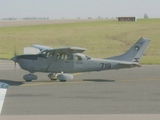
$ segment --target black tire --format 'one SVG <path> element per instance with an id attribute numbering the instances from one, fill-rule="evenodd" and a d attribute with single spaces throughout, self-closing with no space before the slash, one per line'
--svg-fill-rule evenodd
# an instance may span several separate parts
<path id="1" fill-rule="evenodd" d="M 51 79 L 51 81 L 56 81 L 58 79 Z"/>
<path id="2" fill-rule="evenodd" d="M 26 80 L 26 82 L 32 82 L 32 80 Z"/>
<path id="3" fill-rule="evenodd" d="M 60 82 L 66 82 L 68 80 L 60 80 Z"/>

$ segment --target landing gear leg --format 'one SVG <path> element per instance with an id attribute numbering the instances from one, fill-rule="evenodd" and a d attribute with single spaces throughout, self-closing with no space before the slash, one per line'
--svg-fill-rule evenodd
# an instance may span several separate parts
<path id="1" fill-rule="evenodd" d="M 51 72 L 49 75 L 48 73 L 48 77 L 52 80 L 50 81 L 56 81 L 57 79 L 57 74 L 55 73 L 52 74 Z"/>

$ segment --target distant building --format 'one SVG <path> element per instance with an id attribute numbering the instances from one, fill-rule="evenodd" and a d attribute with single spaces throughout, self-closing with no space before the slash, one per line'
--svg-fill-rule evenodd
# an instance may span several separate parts
<path id="1" fill-rule="evenodd" d="M 118 21 L 129 21 L 136 22 L 137 20 L 137 18 L 135 17 L 118 17 Z"/>

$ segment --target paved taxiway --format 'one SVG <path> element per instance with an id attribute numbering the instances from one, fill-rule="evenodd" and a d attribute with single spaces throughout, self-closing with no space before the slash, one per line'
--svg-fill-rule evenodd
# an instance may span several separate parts
<path id="1" fill-rule="evenodd" d="M 48 79 L 47 74 L 43 73 L 35 73 L 39 77 L 37 81 L 34 81 L 30 83 L 26 83 L 23 79 L 23 75 L 29 73 L 20 69 L 18 65 L 15 70 L 13 61 L 6 61 L 0 60 L 0 81 L 5 82 L 11 85 L 8 89 L 4 104 L 2 111 L 2 115 L 62 115 L 101 114 L 160 114 L 160 66 L 157 65 L 149 66 L 146 65 L 140 68 L 136 68 L 130 69 L 107 71 L 78 74 L 74 75 L 74 80 L 69 81 L 65 83 L 62 83 L 58 81 L 53 82 Z"/>

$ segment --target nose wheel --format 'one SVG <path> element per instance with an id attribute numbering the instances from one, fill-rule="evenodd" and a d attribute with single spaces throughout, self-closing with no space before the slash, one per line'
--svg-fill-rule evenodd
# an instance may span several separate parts
<path id="1" fill-rule="evenodd" d="M 29 73 L 31 74 L 27 74 L 23 76 L 23 79 L 27 81 L 25 82 L 31 82 L 33 80 L 37 80 L 37 76 L 33 74 Z"/>

